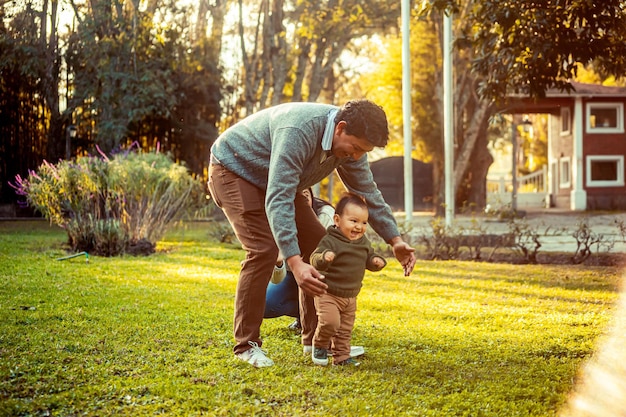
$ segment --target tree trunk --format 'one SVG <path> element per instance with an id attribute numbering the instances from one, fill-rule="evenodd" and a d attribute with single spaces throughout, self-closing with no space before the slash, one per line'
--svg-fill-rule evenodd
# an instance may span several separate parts
<path id="1" fill-rule="evenodd" d="M 489 168 L 493 162 L 493 157 L 489 151 L 487 145 L 487 136 L 484 134 L 479 136 L 470 159 L 471 161 L 463 181 L 456 194 L 456 199 L 459 209 L 468 209 L 471 211 L 481 211 L 485 208 L 486 202 L 486 178 Z"/>

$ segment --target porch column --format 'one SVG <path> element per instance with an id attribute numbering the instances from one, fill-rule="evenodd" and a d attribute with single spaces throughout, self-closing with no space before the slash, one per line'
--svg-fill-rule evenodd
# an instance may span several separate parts
<path id="1" fill-rule="evenodd" d="M 587 207 L 587 194 L 583 187 L 583 131 L 583 103 L 581 97 L 576 97 L 575 102 L 574 114 L 573 137 L 572 172 L 572 189 L 570 195 L 570 206 L 571 210 L 577 210 L 584 211 Z"/>

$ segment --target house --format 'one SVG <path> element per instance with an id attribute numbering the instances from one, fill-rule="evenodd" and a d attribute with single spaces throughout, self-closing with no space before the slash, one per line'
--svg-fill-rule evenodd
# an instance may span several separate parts
<path id="1" fill-rule="evenodd" d="M 590 210 L 626 210 L 626 190 L 624 157 L 626 153 L 625 111 L 626 95 L 626 87 L 615 87 L 571 82 L 574 91 L 548 90 L 545 98 L 535 99 L 515 97 L 510 98 L 505 112 L 514 113 L 549 113 L 547 189 L 549 206 L 579 211 Z"/>

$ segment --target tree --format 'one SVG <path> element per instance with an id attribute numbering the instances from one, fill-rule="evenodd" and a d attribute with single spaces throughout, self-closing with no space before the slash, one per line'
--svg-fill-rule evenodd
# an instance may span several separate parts
<path id="1" fill-rule="evenodd" d="M 281 0 L 261 0 L 257 10 L 239 0 L 238 5 L 239 14 L 238 31 L 240 41 L 242 65 L 242 82 L 241 103 L 246 115 L 259 109 L 286 101 L 317 101 L 329 81 L 333 79 L 333 67 L 342 53 L 354 39 L 372 34 L 396 25 L 399 14 L 399 3 L 377 0 L 360 1 L 354 0 L 343 1 L 333 0 L 322 1 L 304 0 L 297 1 Z M 246 22 L 254 21 L 253 27 L 247 27 Z M 253 10 L 254 19 L 249 19 Z"/>
<path id="2" fill-rule="evenodd" d="M 220 119 L 223 82 L 219 59 L 226 6 L 225 0 L 202 0 L 197 8 L 178 6 L 178 0 L 89 0 L 29 0 L 25 2 L 0 2 L 0 201 L 15 202 L 13 190 L 5 185 L 19 175 L 25 175 L 45 160 L 53 162 L 65 155 L 65 131 L 69 124 L 78 125 L 79 136 L 72 143 L 71 155 L 96 153 L 95 145 L 107 152 L 132 143 L 140 144 L 144 149 L 160 148 L 171 153 L 177 161 L 185 160 L 192 171 L 202 176 L 208 164 L 209 147 L 217 136 L 217 127 Z M 59 22 L 59 10 L 70 4 L 75 20 L 66 27 Z"/>
<path id="3" fill-rule="evenodd" d="M 624 55 L 625 41 L 624 14 L 618 1 L 597 2 L 577 1 L 555 2 L 463 1 L 434 0 L 421 2 L 420 14 L 441 39 L 440 23 L 443 17 L 438 12 L 445 10 L 454 10 L 454 68 L 455 72 L 454 109 L 455 134 L 454 143 L 454 181 L 456 206 L 470 205 L 480 208 L 484 206 L 486 194 L 486 173 L 493 160 L 487 149 L 489 126 L 509 92 L 521 92 L 540 98 L 551 87 L 567 88 L 569 78 L 576 74 L 579 65 L 593 63 L 595 67 L 619 76 L 624 67 Z M 430 79 L 435 89 L 434 99 L 416 100 L 413 96 L 415 133 L 420 142 L 428 143 L 427 134 L 422 129 L 434 128 L 441 136 L 441 129 L 432 125 L 432 118 L 442 119 L 440 67 Z M 443 198 L 442 167 L 443 155 L 437 145 L 442 143 L 439 135 L 427 149 L 432 151 L 437 193 L 435 203 L 440 213 Z M 425 58 L 429 66 L 436 66 L 437 59 L 434 52 L 411 61 L 416 72 L 429 71 L 423 64 Z M 420 112 L 434 105 L 438 112 L 430 113 L 431 120 L 420 117 Z M 415 88 L 431 92 L 433 87 L 417 82 Z M 425 38 L 420 42 L 433 44 Z"/>
<path id="4" fill-rule="evenodd" d="M 176 3 L 168 4 L 156 0 L 149 2 L 144 9 L 138 0 L 93 0 L 85 10 L 74 5 L 79 22 L 77 30 L 71 37 L 68 53 L 68 66 L 74 75 L 74 94 L 70 104 L 76 109 L 82 131 L 106 153 L 135 141 L 145 149 L 160 147 L 172 153 L 177 160 L 184 160 L 195 173 L 202 175 L 208 162 L 207 157 L 210 145 L 217 136 L 217 126 L 219 121 L 222 79 L 218 65 L 221 41 L 207 37 L 207 13 L 215 11 L 211 32 L 221 36 L 224 16 L 224 3 L 218 2 L 212 5 L 202 0 L 197 11 L 197 25 L 193 25 L 192 10 L 176 8 Z"/>
<path id="5" fill-rule="evenodd" d="M 593 63 L 599 73 L 605 78 L 610 75 L 619 77 L 626 73 L 626 8 L 621 0 L 588 1 L 584 0 L 544 1 L 530 1 L 472 0 L 464 18 L 467 24 L 462 36 L 457 37 L 457 45 L 471 49 L 475 57 L 472 66 L 473 71 L 482 78 L 479 90 L 481 96 L 499 102 L 511 92 L 527 94 L 532 97 L 542 97 L 549 88 L 571 89 L 569 81 L 575 77 L 579 67 Z M 459 0 L 425 0 L 420 3 L 422 12 L 427 13 L 438 10 L 460 11 Z"/>
<path id="6" fill-rule="evenodd" d="M 441 17 L 432 15 L 428 18 L 413 18 L 411 26 L 412 101 L 412 129 L 414 141 L 415 156 L 427 162 L 432 162 L 435 194 L 433 203 L 439 214 L 444 212 L 444 151 L 442 131 L 443 121 L 443 92 L 441 42 Z M 475 92 L 479 81 L 470 70 L 471 51 L 456 49 L 454 57 L 455 80 L 454 101 L 454 121 L 455 125 L 454 150 L 455 207 L 469 206 L 484 207 L 486 199 L 486 174 L 493 159 L 487 147 L 489 139 L 488 130 L 495 108 L 491 102 L 480 98 Z M 402 83 L 400 76 L 401 70 L 400 41 L 396 37 L 388 46 L 386 58 L 378 64 L 383 68 L 382 73 L 371 75 L 373 88 L 369 94 L 384 103 L 388 103 L 391 124 L 396 127 L 396 137 L 401 137 L 400 94 L 389 94 L 389 91 L 400 91 Z M 390 84 L 385 88 L 381 88 L 382 80 L 389 80 Z"/>
<path id="7" fill-rule="evenodd" d="M 25 173 L 44 159 L 54 160 L 64 154 L 58 136 L 63 137 L 63 128 L 65 115 L 60 112 L 58 92 L 59 82 L 59 43 L 56 24 L 58 5 L 58 0 L 45 0 L 35 4 L 28 2 L 20 7 L 9 8 L 10 4 L 3 2 L 0 6 L 0 109 L 0 201 L 7 202 L 15 200 L 13 190 L 5 185 L 19 173 Z"/>

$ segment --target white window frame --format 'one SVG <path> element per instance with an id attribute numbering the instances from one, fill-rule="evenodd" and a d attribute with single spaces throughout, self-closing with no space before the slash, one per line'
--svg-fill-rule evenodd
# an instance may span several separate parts
<path id="1" fill-rule="evenodd" d="M 571 178 L 572 174 L 571 165 L 571 157 L 561 157 L 559 160 L 559 188 L 563 189 L 571 187 Z M 564 167 L 567 166 L 567 169 Z M 567 176 L 565 179 L 565 175 Z"/>
<path id="2" fill-rule="evenodd" d="M 560 135 L 562 136 L 571 135 L 571 126 L 572 122 L 571 117 L 571 111 L 569 107 L 561 107 L 560 112 Z"/>
<path id="3" fill-rule="evenodd" d="M 590 155 L 586 157 L 586 183 L 588 187 L 615 187 L 624 186 L 624 155 Z M 593 180 L 591 166 L 594 161 L 615 161 L 617 164 L 617 177 L 614 181 L 600 180 Z"/>
<path id="4" fill-rule="evenodd" d="M 624 104 L 615 102 L 595 102 L 586 104 L 586 129 L 587 133 L 624 133 Z M 615 109 L 616 113 L 616 127 L 611 127 L 591 126 L 591 114 L 593 109 Z"/>

